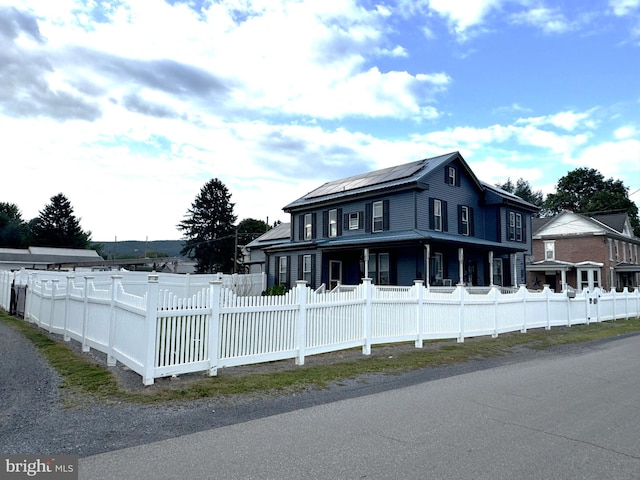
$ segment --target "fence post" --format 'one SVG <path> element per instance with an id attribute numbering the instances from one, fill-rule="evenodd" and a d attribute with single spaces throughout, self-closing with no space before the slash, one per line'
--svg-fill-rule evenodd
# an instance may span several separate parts
<path id="1" fill-rule="evenodd" d="M 550 330 L 551 328 L 551 324 L 550 303 L 550 296 L 551 294 L 550 285 L 545 284 L 543 287 L 543 291 L 545 295 L 546 306 L 546 310 L 547 324 L 545 328 L 546 330 Z"/>
<path id="2" fill-rule="evenodd" d="M 65 301 L 64 326 L 63 327 L 63 337 L 64 341 L 70 341 L 71 339 L 68 333 L 68 326 L 70 306 L 70 298 L 71 286 L 75 277 L 74 275 L 70 274 L 67 277 Z"/>
<path id="3" fill-rule="evenodd" d="M 220 299 L 222 288 L 222 280 L 214 280 L 209 282 L 209 302 L 211 310 L 208 327 L 208 349 L 210 366 L 209 364 L 209 376 L 217 376 L 219 356 L 219 344 L 220 340 L 219 336 L 220 316 Z"/>
<path id="4" fill-rule="evenodd" d="M 456 287 L 456 291 L 458 292 L 460 304 L 459 302 L 459 309 L 458 313 L 459 317 L 459 334 L 457 339 L 457 343 L 464 343 L 464 313 L 465 300 L 464 296 L 467 290 L 464 288 L 464 284 L 459 283 Z"/>
<path id="5" fill-rule="evenodd" d="M 119 290 L 122 280 L 122 275 L 112 275 L 111 297 L 110 302 L 109 327 L 109 337 L 107 349 L 107 366 L 116 366 L 117 362 L 114 353 L 114 348 L 116 329 L 116 315 L 117 313 L 116 302 Z"/>
<path id="6" fill-rule="evenodd" d="M 493 285 L 491 287 L 491 292 L 493 293 L 494 313 L 494 331 L 491 338 L 498 338 L 498 310 L 500 291 L 497 286 Z"/>
<path id="7" fill-rule="evenodd" d="M 298 315 L 298 325 L 297 329 L 298 333 L 297 338 L 297 346 L 298 354 L 295 361 L 295 365 L 304 365 L 306 344 L 307 296 L 307 282 L 304 280 L 298 280 L 296 283 L 297 296 L 299 308 Z"/>
<path id="8" fill-rule="evenodd" d="M 523 325 L 521 331 L 521 333 L 527 333 L 527 296 L 528 292 L 526 288 L 526 285 L 522 284 L 521 284 L 519 288 L 519 292 L 521 295 L 523 299 L 522 303 L 523 305 Z"/>
<path id="9" fill-rule="evenodd" d="M 52 284 L 51 299 L 49 316 L 49 320 L 48 331 L 51 333 L 53 330 L 53 324 L 55 316 L 55 305 L 57 290 L 59 279 L 51 279 Z"/>
<path id="10" fill-rule="evenodd" d="M 584 290 L 582 291 L 585 301 L 585 310 L 586 324 L 589 325 L 590 321 L 590 312 L 591 308 L 590 307 L 590 303 L 592 303 L 592 299 L 590 298 L 588 290 Z"/>
<path id="11" fill-rule="evenodd" d="M 371 335 L 372 313 L 372 278 L 362 278 L 365 298 L 365 302 L 363 318 L 363 333 L 364 337 L 363 352 L 362 350 L 363 355 L 371 355 Z"/>
<path id="12" fill-rule="evenodd" d="M 32 302 L 33 278 L 33 273 L 28 273 L 27 286 L 25 298 L 25 310 L 24 317 L 26 321 L 31 321 L 31 306 Z"/>
<path id="13" fill-rule="evenodd" d="M 40 302 L 38 314 L 37 324 L 41 327 L 42 327 L 43 319 L 43 314 L 44 298 L 46 290 L 48 280 L 47 279 L 43 279 L 40 283 L 41 287 L 40 298 Z"/>
<path id="14" fill-rule="evenodd" d="M 148 279 L 146 298 L 146 313 L 145 328 L 146 332 L 145 337 L 146 353 L 143 368 L 144 371 L 143 380 L 144 385 L 152 385 L 154 381 L 156 350 L 156 337 L 157 315 L 159 291 L 159 274 L 149 274 Z"/>
<path id="15" fill-rule="evenodd" d="M 89 307 L 89 285 L 90 281 L 95 277 L 92 276 L 85 276 L 84 295 L 83 319 L 82 324 L 82 351 L 87 353 L 90 349 L 87 343 L 87 335 Z"/>
<path id="16" fill-rule="evenodd" d="M 424 280 L 414 280 L 414 289 L 416 290 L 417 296 L 416 324 L 417 334 L 415 345 L 416 348 L 423 348 L 424 339 L 423 338 L 422 318 L 422 314 L 424 299 Z"/>

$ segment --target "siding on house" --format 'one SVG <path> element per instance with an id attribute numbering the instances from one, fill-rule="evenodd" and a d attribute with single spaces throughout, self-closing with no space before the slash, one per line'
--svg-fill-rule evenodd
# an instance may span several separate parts
<path id="1" fill-rule="evenodd" d="M 335 271 L 342 271 L 341 282 L 357 284 L 367 271 L 377 282 L 409 285 L 419 277 L 427 281 L 476 284 L 484 285 L 490 283 L 492 267 L 489 263 L 491 256 L 502 260 L 505 272 L 501 279 L 511 285 L 512 281 L 512 263 L 524 266 L 524 257 L 531 252 L 531 215 L 538 208 L 495 187 L 479 181 L 458 152 L 453 153 L 325 183 L 284 208 L 291 216 L 290 241 L 266 247 L 270 284 L 278 282 L 276 257 L 291 256 L 288 285 L 303 277 L 298 258 L 303 255 L 315 255 L 312 286 L 335 284 Z M 515 284 L 524 282 L 524 268 L 520 268 Z M 509 215 L 517 215 L 517 238 L 514 238 L 514 224 Z M 458 261 L 462 252 L 463 265 Z"/>

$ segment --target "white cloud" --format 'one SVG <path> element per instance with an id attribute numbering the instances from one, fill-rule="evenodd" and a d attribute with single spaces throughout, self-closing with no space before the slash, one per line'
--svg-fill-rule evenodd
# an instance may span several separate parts
<path id="1" fill-rule="evenodd" d="M 516 121 L 516 124 L 523 125 L 541 126 L 550 125 L 569 131 L 573 131 L 579 128 L 593 129 L 597 124 L 591 119 L 591 111 L 578 113 L 575 113 L 571 111 L 566 111 L 551 115 L 535 117 L 521 118 Z"/>
<path id="2" fill-rule="evenodd" d="M 640 139 L 626 139 L 617 141 L 605 142 L 589 146 L 576 154 L 565 159 L 565 163 L 581 167 L 593 168 L 599 171 L 606 177 L 611 177 L 623 180 L 626 186 L 637 185 L 637 179 L 640 175 L 640 143 Z"/>
<path id="3" fill-rule="evenodd" d="M 628 15 L 640 7 L 640 0 L 609 0 L 609 4 L 611 8 L 615 15 L 620 16 Z"/>
<path id="4" fill-rule="evenodd" d="M 538 7 L 526 11 L 513 14 L 511 18 L 514 23 L 519 24 L 525 24 L 533 26 L 540 29 L 546 33 L 563 33 L 573 29 L 572 25 L 566 18 L 562 12 L 557 9 L 552 9 L 544 7 Z"/>
<path id="5" fill-rule="evenodd" d="M 500 6 L 504 0 L 467 0 L 463 1 L 441 0 L 429 0 L 429 6 L 431 9 L 447 19 L 453 31 L 458 34 L 462 34 L 469 29 L 482 23 L 490 11 Z"/>

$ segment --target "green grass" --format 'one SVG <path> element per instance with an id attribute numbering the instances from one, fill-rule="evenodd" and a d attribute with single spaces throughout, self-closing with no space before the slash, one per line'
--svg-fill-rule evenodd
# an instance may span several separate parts
<path id="1" fill-rule="evenodd" d="M 47 360 L 60 374 L 63 380 L 62 387 L 72 394 L 89 395 L 93 401 L 122 401 L 145 403 L 194 400 L 202 398 L 228 396 L 236 394 L 263 394 L 273 392 L 287 393 L 299 391 L 309 388 L 324 388 L 332 383 L 368 374 L 395 374 L 430 366 L 440 366 L 466 362 L 472 359 L 487 358 L 508 354 L 518 347 L 545 349 L 555 345 L 592 341 L 632 333 L 640 332 L 640 318 L 566 327 L 555 327 L 550 330 L 539 329 L 529 330 L 525 335 L 518 332 L 501 335 L 497 338 L 467 338 L 464 343 L 437 341 L 427 342 L 424 349 L 411 349 L 397 354 L 364 356 L 350 361 L 338 361 L 328 364 L 297 366 L 279 371 L 270 371 L 241 375 L 220 375 L 216 377 L 202 377 L 175 385 L 170 382 L 167 386 L 155 386 L 133 392 L 122 389 L 113 373 L 70 348 L 67 344 L 34 325 L 0 312 L 0 320 L 19 331 L 36 346 Z"/>

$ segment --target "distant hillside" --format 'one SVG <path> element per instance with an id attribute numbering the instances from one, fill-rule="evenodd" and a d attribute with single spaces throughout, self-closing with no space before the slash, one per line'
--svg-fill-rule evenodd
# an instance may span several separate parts
<path id="1" fill-rule="evenodd" d="M 101 255 L 109 259 L 114 258 L 126 258 L 145 257 L 145 250 L 148 256 L 156 256 L 181 257 L 180 252 L 183 246 L 183 240 L 164 240 L 160 241 L 134 241 L 102 242 L 93 242 L 103 247 L 98 250 Z"/>

